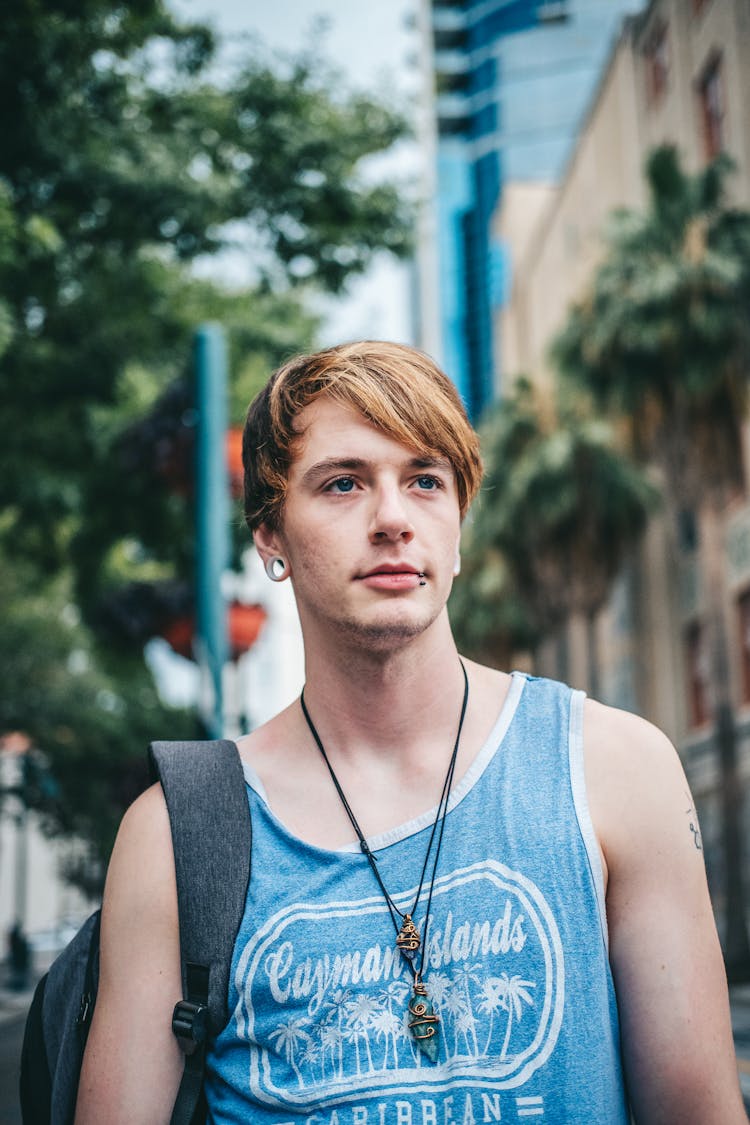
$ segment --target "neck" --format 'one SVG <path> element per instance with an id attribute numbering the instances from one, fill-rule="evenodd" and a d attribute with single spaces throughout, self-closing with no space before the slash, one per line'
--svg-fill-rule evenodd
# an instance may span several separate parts
<path id="1" fill-rule="evenodd" d="M 315 722 L 326 730 L 328 740 L 333 739 L 341 753 L 365 747 L 382 754 L 404 754 L 418 732 L 423 737 L 433 731 L 443 733 L 454 725 L 463 694 L 463 673 L 445 612 L 424 634 L 389 652 L 379 652 L 338 643 L 334 646 L 315 646 L 314 650 L 306 649 L 306 675 L 305 698 Z"/>

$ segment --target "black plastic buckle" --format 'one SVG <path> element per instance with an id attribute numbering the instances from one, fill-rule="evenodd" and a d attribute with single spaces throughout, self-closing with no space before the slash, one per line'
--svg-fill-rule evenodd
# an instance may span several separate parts
<path id="1" fill-rule="evenodd" d="M 204 1005 L 192 1003 L 181 999 L 175 1006 L 172 1019 L 172 1029 L 185 1055 L 191 1055 L 206 1042 L 208 1028 L 208 1008 Z"/>

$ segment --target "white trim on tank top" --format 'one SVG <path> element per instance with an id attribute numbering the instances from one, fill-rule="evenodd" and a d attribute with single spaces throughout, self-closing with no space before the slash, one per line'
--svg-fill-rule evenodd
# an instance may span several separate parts
<path id="1" fill-rule="evenodd" d="M 602 859 L 589 807 L 585 779 L 583 739 L 583 719 L 585 692 L 574 689 L 571 694 L 569 725 L 569 762 L 572 793 L 577 820 L 588 859 L 597 901 L 600 922 L 605 947 L 609 952 L 609 943 Z"/>

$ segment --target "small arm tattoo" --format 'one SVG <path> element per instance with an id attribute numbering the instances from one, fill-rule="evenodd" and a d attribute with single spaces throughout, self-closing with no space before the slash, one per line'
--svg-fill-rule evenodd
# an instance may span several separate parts
<path id="1" fill-rule="evenodd" d="M 697 850 L 703 850 L 701 833 L 696 810 L 690 794 L 686 790 L 686 796 L 689 802 L 689 806 L 686 810 L 686 814 L 689 818 L 689 828 L 693 835 L 693 841 Z"/>

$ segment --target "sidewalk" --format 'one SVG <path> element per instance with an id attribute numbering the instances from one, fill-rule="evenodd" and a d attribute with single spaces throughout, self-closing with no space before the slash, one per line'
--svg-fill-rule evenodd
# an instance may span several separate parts
<path id="1" fill-rule="evenodd" d="M 36 981 L 29 988 L 22 991 L 14 991 L 5 987 L 4 981 L 0 978 L 0 1026 L 14 1019 L 20 1014 L 25 1014 L 30 1006 Z"/>
<path id="2" fill-rule="evenodd" d="M 0 960 L 0 1027 L 26 1014 L 30 1006 L 37 983 L 43 974 L 47 971 L 50 961 L 49 955 L 45 954 L 41 956 L 31 956 L 25 985 L 21 988 L 16 988 L 8 958 Z"/>

